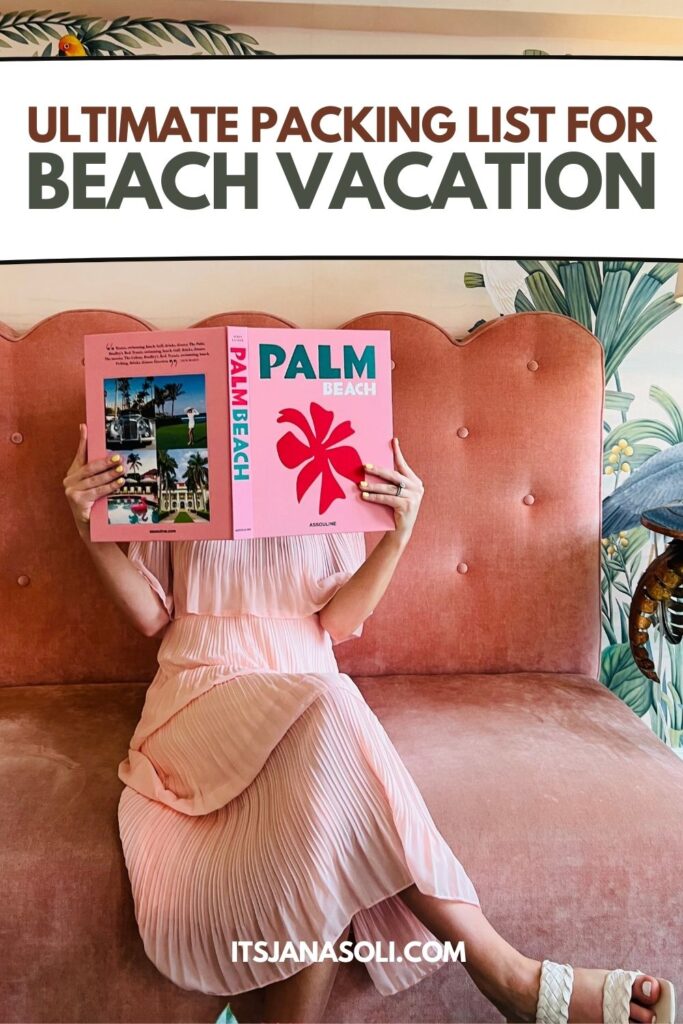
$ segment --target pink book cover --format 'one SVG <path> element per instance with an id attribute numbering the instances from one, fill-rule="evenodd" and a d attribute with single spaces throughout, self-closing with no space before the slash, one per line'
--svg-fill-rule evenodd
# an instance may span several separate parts
<path id="1" fill-rule="evenodd" d="M 125 471 L 124 484 L 116 494 L 97 500 L 91 514 L 91 539 L 98 541 L 223 539 L 232 535 L 229 457 L 225 327 L 133 332 L 87 335 L 84 340 L 89 461 L 118 454 Z"/>
<path id="2" fill-rule="evenodd" d="M 314 533 L 388 531 L 395 527 L 392 508 L 362 500 L 359 481 L 367 477 L 363 462 L 393 468 L 390 332 L 384 331 L 229 327 L 228 332 L 228 356 L 233 527 L 235 538 Z"/>

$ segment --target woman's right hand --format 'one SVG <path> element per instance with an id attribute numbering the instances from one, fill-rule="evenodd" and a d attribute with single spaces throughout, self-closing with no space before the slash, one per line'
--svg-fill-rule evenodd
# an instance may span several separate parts
<path id="1" fill-rule="evenodd" d="M 77 525 L 81 530 L 89 523 L 92 506 L 96 500 L 118 491 L 122 487 L 124 470 L 119 454 L 87 463 L 87 428 L 85 424 L 80 424 L 80 438 L 76 454 L 63 481 L 66 497 Z"/>

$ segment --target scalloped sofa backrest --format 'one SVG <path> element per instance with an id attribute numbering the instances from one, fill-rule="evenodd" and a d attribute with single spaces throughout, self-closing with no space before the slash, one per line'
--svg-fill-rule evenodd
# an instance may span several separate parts
<path id="1" fill-rule="evenodd" d="M 570 318 L 542 312 L 515 314 L 489 322 L 456 345 L 438 325 L 406 312 L 375 312 L 355 318 L 342 326 L 390 329 L 392 337 L 395 430 L 408 461 L 425 482 L 425 497 L 416 529 L 389 588 L 360 637 L 335 648 L 341 669 L 355 675 L 402 673 L 596 672 L 599 652 L 599 540 L 603 375 L 601 346 L 589 332 Z M 84 418 L 83 336 L 88 333 L 152 329 L 137 317 L 111 311 L 75 310 L 51 316 L 20 337 L 0 325 L 0 408 L 3 454 L 2 497 L 4 542 L 0 554 L 2 621 L 1 684 L 148 680 L 154 673 L 156 642 L 138 636 L 112 607 L 75 532 L 62 492 L 62 479 L 76 447 L 78 423 Z M 198 324 L 292 325 L 268 314 L 240 311 L 210 317 Z M 369 552 L 382 535 L 367 534 Z"/>

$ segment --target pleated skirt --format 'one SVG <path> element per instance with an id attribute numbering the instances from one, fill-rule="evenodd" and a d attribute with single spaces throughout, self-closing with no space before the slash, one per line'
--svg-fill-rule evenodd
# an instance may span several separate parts
<path id="1" fill-rule="evenodd" d="M 476 892 L 467 874 L 438 831 L 415 784 L 380 723 L 349 676 L 338 672 L 297 674 L 252 671 L 217 684 L 185 706 L 144 741 L 139 751 L 150 761 L 165 790 L 196 808 L 214 807 L 206 813 L 184 813 L 125 785 L 119 804 L 119 829 L 134 899 L 136 918 L 146 953 L 160 972 L 184 989 L 229 996 L 285 979 L 307 965 L 297 960 L 236 957 L 233 942 L 265 942 L 273 952 L 289 943 L 333 943 L 352 923 L 354 941 L 370 943 L 381 955 L 366 962 L 371 978 L 381 994 L 392 994 L 413 984 L 442 965 L 439 961 L 382 962 L 407 943 L 436 941 L 397 894 L 414 884 L 427 895 L 479 905 Z M 247 720 L 261 725 L 246 731 L 240 724 Z"/>

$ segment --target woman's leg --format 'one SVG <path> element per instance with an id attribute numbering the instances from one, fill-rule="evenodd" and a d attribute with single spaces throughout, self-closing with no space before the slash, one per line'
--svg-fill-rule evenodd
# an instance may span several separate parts
<path id="1" fill-rule="evenodd" d="M 263 1024 L 317 1024 L 322 1021 L 339 965 L 335 960 L 326 960 L 304 968 L 289 978 L 268 986 L 265 991 L 262 1020 Z M 339 944 L 347 938 L 349 931 L 349 926 L 336 942 L 335 949 L 339 950 Z"/>
<path id="2" fill-rule="evenodd" d="M 509 1021 L 534 1021 L 539 987 L 541 963 L 523 955 L 498 934 L 478 907 L 425 895 L 413 885 L 400 894 L 407 906 L 440 941 L 453 943 L 464 942 L 466 959 L 464 966 L 481 992 L 493 1003 Z M 575 982 L 569 1009 L 569 1020 L 586 1023 L 602 1021 L 602 989 L 606 972 L 601 970 L 575 969 Z M 656 979 L 647 975 L 636 979 L 630 1010 L 631 1020 L 649 1024 L 653 1018 L 651 1007 L 660 996 L 660 986 Z"/>

